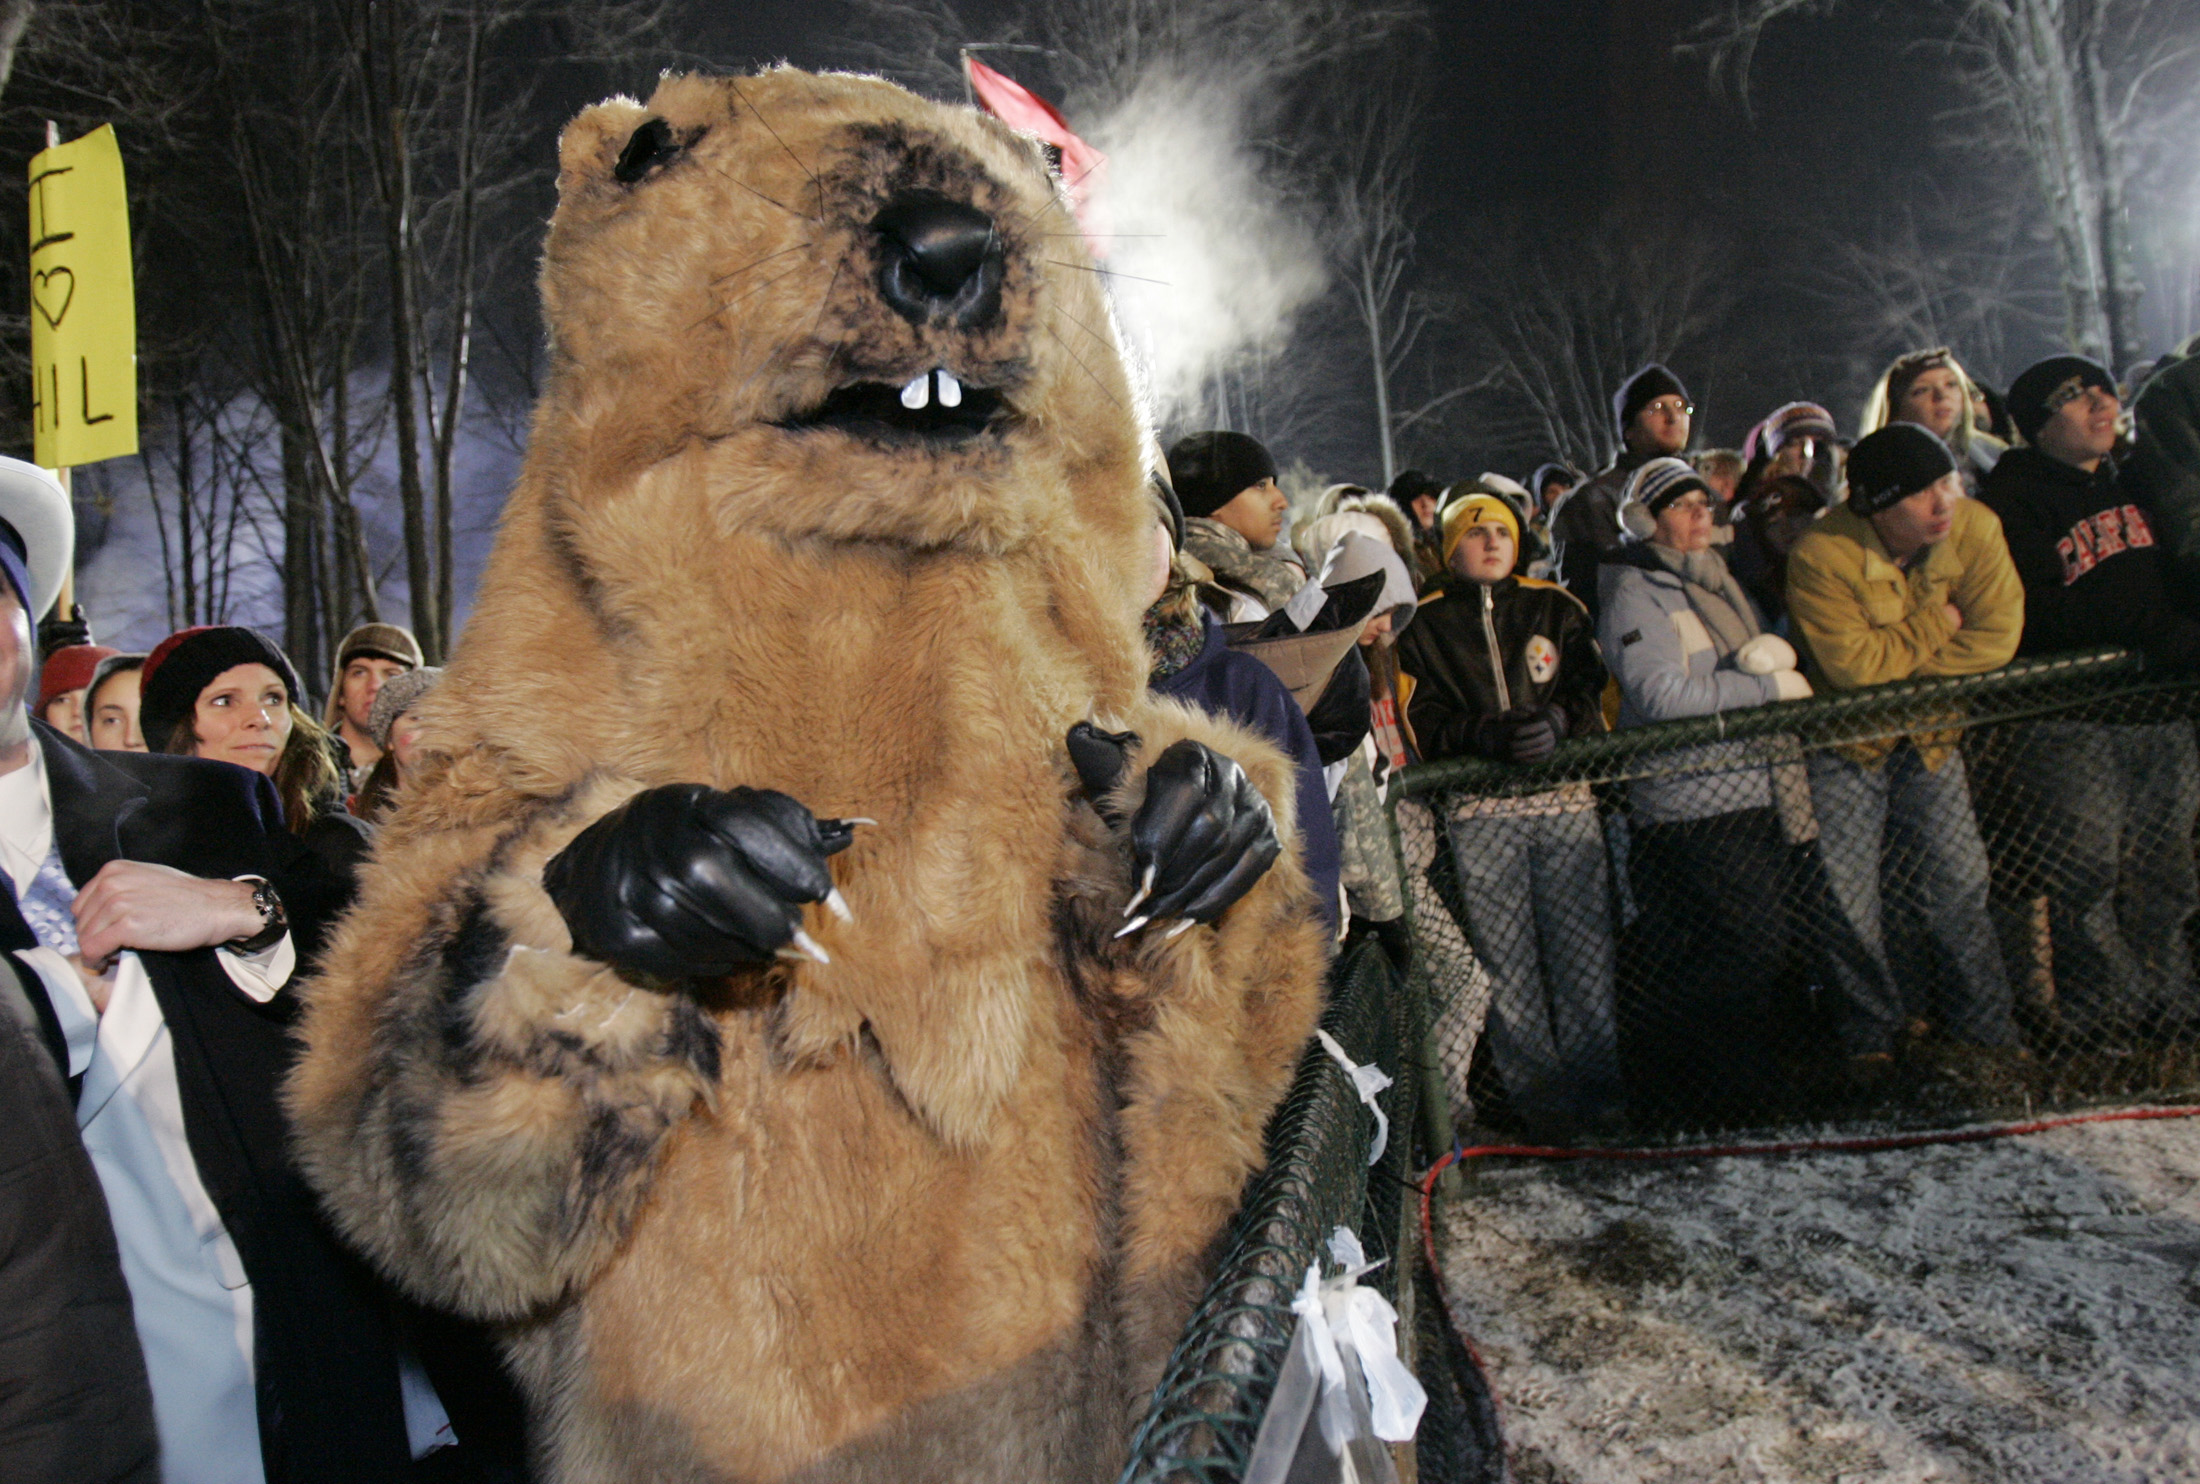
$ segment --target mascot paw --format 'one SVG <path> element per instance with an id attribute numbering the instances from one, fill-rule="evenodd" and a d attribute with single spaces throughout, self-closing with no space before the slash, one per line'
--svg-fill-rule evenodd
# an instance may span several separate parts
<path id="1" fill-rule="evenodd" d="M 630 973 L 658 979 L 715 978 L 772 958 L 790 946 L 822 962 L 826 956 L 802 929 L 801 903 L 821 902 L 846 917 L 825 861 L 850 845 L 856 820 L 820 820 L 787 794 L 744 787 L 722 792 L 695 783 L 645 789 L 589 826 L 544 867 L 542 883 L 571 932 L 575 952 Z"/>
<path id="2" fill-rule="evenodd" d="M 1134 877 L 1140 886 L 1124 911 L 1130 922 L 1116 934 L 1124 937 L 1151 921 L 1178 918 L 1170 937 L 1199 922 L 1211 922 L 1251 890 L 1282 852 L 1269 804 L 1237 763 L 1196 741 L 1184 739 L 1166 748 L 1147 770 L 1144 799 L 1131 823 Z"/>
<path id="3" fill-rule="evenodd" d="M 1109 732 L 1088 721 L 1075 724 L 1067 735 L 1067 749 L 1084 792 L 1111 825 L 1120 822 L 1104 801 L 1128 770 L 1130 752 L 1140 744 L 1141 738 L 1134 732 Z"/>

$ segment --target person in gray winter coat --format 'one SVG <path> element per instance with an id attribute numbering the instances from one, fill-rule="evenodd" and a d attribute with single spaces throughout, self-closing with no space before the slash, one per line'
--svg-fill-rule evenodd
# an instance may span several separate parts
<path id="1" fill-rule="evenodd" d="M 1721 1088 L 1746 1094 L 1751 1074 L 1770 1075 L 1768 990 L 1782 975 L 1791 937 L 1789 878 L 1795 867 L 1794 830 L 1783 826 L 1773 762 L 1762 743 L 1735 741 L 1679 748 L 1658 760 L 1657 775 L 1629 784 L 1630 875 L 1642 912 L 1632 934 L 1634 981 L 1653 990 L 1634 1015 L 1639 1056 L 1678 1094 Z M 1624 545 L 1600 566 L 1599 647 L 1621 693 L 1619 728 L 1699 717 L 1809 696 L 1791 645 L 1765 631 L 1757 608 L 1710 545 L 1712 496 L 1702 478 L 1684 460 L 1649 459 L 1631 477 L 1623 504 L 1646 515 L 1652 534 Z"/>

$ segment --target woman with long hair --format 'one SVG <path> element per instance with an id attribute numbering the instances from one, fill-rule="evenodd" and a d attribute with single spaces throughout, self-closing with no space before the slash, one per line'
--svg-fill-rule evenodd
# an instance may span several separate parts
<path id="1" fill-rule="evenodd" d="M 1978 386 L 1945 346 L 1910 352 L 1896 358 L 1878 380 L 1864 403 L 1859 430 L 1860 439 L 1894 422 L 1914 423 L 1934 433 L 1954 453 L 1967 493 L 1976 497 L 1979 483 L 2008 447 L 1977 418 L 1974 394 Z"/>
<path id="2" fill-rule="evenodd" d="M 280 800 L 284 825 L 347 881 L 354 879 L 369 846 L 365 825 L 344 811 L 337 760 L 327 732 L 299 707 L 296 672 L 281 649 L 249 629 L 236 626 L 202 626 L 173 633 L 150 653 L 140 673 L 140 725 L 149 750 L 225 761 L 268 776 Z"/>

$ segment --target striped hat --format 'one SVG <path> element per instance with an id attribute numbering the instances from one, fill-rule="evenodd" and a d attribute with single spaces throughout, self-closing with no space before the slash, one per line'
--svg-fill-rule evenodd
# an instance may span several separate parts
<path id="1" fill-rule="evenodd" d="M 1659 457 L 1647 461 L 1634 472 L 1627 485 L 1622 505 L 1639 505 L 1653 517 L 1690 490 L 1709 492 L 1709 487 L 1700 474 L 1686 461 L 1672 457 Z"/>
<path id="2" fill-rule="evenodd" d="M 1831 439 L 1837 435 L 1832 415 L 1823 406 L 1806 401 L 1796 401 L 1784 405 L 1768 416 L 1761 425 L 1764 453 L 1775 456 L 1787 442 L 1800 437 Z"/>

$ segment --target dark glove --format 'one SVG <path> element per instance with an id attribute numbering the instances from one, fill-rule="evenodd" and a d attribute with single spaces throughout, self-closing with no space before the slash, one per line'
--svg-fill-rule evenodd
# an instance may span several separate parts
<path id="1" fill-rule="evenodd" d="M 544 867 L 542 883 L 569 927 L 576 952 L 623 970 L 662 979 L 721 977 L 741 966 L 768 961 L 801 930 L 801 903 L 826 901 L 835 891 L 825 860 L 851 844 L 854 825 L 844 820 L 819 820 L 787 794 L 743 787 L 721 792 L 694 783 L 646 789 L 589 826 Z"/>
<path id="2" fill-rule="evenodd" d="M 1145 798 L 1131 824 L 1134 878 L 1141 886 L 1125 913 L 1132 918 L 1126 933 L 1146 922 L 1177 918 L 1210 923 L 1249 891 L 1282 853 L 1270 807 L 1237 763 L 1188 738 L 1166 748 L 1147 770 Z"/>
<path id="3" fill-rule="evenodd" d="M 1516 708 L 1485 719 L 1475 729 L 1475 750 L 1481 755 L 1498 761 L 1521 765 L 1539 764 L 1549 760 L 1566 731 L 1563 716 L 1555 714 L 1557 708 L 1547 707 L 1540 710 Z"/>
<path id="4" fill-rule="evenodd" d="M 1372 723 L 1371 678 L 1357 646 L 1338 662 L 1318 699 L 1305 716 L 1315 741 L 1317 756 L 1325 767 L 1351 756 L 1368 734 Z"/>
<path id="5" fill-rule="evenodd" d="M 1109 733 L 1088 722 L 1078 722 L 1067 733 L 1067 750 L 1085 793 L 1111 825 L 1118 822 L 1102 805 L 1102 800 L 1117 786 L 1128 766 L 1128 752 L 1140 744 L 1141 738 L 1134 732 Z"/>
<path id="6" fill-rule="evenodd" d="M 37 629 L 37 644 L 42 661 L 61 648 L 92 643 L 90 626 L 80 604 L 72 604 L 67 616 L 57 613 L 40 622 Z"/>

